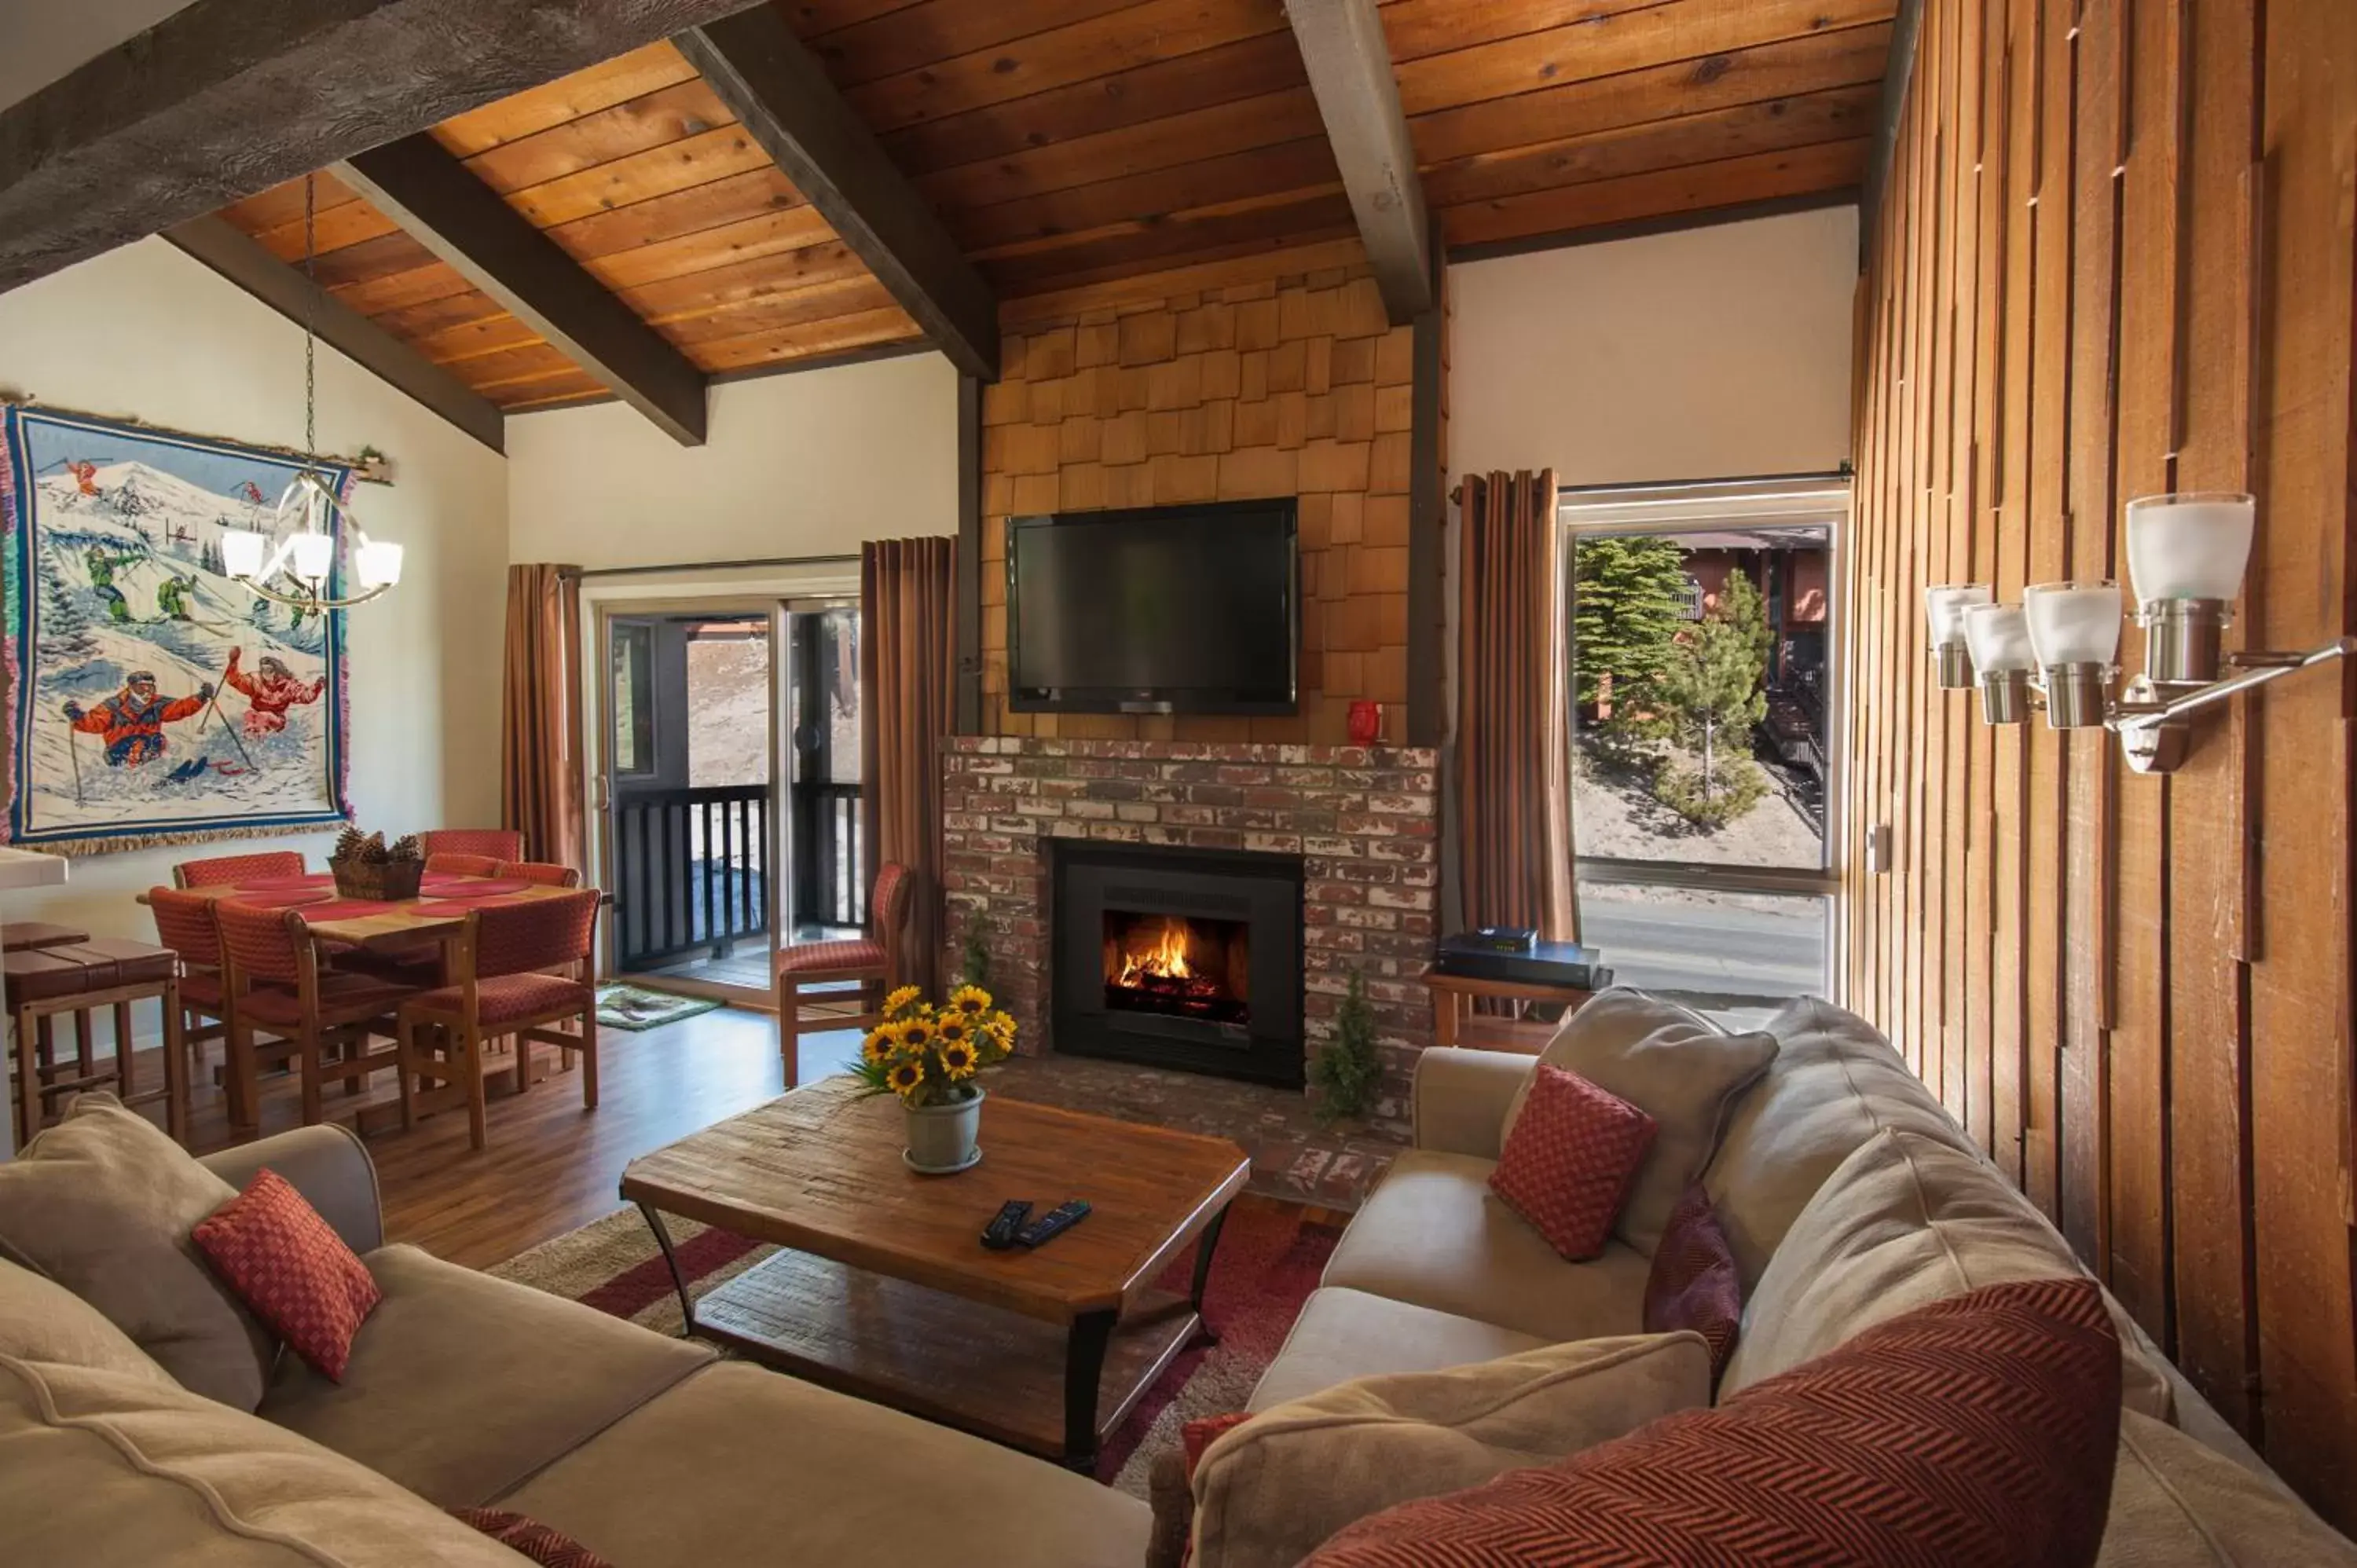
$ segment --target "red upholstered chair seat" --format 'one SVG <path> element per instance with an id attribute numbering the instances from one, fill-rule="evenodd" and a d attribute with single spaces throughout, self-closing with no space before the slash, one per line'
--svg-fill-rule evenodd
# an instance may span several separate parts
<path id="1" fill-rule="evenodd" d="M 492 977 L 478 981 L 478 1019 L 486 1030 L 495 1030 L 500 1026 L 556 1013 L 578 1012 L 595 1003 L 591 987 L 578 981 L 559 975 L 528 972 Z M 458 1016 L 463 1007 L 464 988 L 453 984 L 412 998 L 412 1010 Z"/>
<path id="2" fill-rule="evenodd" d="M 884 966 L 887 958 L 885 947 L 880 941 L 865 939 L 848 939 L 792 946 L 780 950 L 776 956 L 776 972 L 780 974 L 866 967 L 873 968 Z"/>
<path id="3" fill-rule="evenodd" d="M 319 974 L 317 989 L 320 1024 L 328 1028 L 392 1014 L 403 1001 L 414 994 L 414 989 L 382 982 L 365 976 L 326 972 Z M 265 1026 L 296 1028 L 303 1023 L 299 994 L 292 987 L 256 985 L 236 1000 L 242 1016 Z"/>
<path id="4" fill-rule="evenodd" d="M 183 976 L 180 983 L 180 993 L 183 1004 L 219 1016 L 223 991 L 217 972 L 192 972 Z"/>

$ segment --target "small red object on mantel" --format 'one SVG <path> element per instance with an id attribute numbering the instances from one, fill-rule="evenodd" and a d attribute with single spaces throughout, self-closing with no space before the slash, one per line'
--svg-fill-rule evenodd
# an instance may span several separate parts
<path id="1" fill-rule="evenodd" d="M 1382 737 L 1383 724 L 1383 704 L 1375 701 L 1359 700 L 1351 703 L 1348 712 L 1348 733 L 1352 745 L 1366 746 L 1377 744 Z"/>

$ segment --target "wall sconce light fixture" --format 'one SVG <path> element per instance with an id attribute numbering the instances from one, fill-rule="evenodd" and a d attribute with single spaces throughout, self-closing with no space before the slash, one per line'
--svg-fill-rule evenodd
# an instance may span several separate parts
<path id="1" fill-rule="evenodd" d="M 2129 564 L 2137 622 L 2146 631 L 2146 667 L 2112 695 L 2125 603 L 2119 586 L 2109 582 L 2061 582 L 2030 586 L 2019 606 L 1998 605 L 1984 585 L 1943 585 L 1926 590 L 1926 614 L 1938 682 L 1943 689 L 1979 684 L 1984 721 L 2017 725 L 2042 705 L 2050 729 L 2107 727 L 2119 736 L 2126 758 L 2136 772 L 2169 772 L 2180 766 L 2190 746 L 2193 717 L 2244 691 L 2309 666 L 2357 654 L 2357 638 L 2345 637 L 2302 652 L 2242 651 L 2222 655 L 2220 641 L 2246 569 L 2254 530 L 2255 503 L 2246 494 L 2197 493 L 2137 498 L 2126 507 Z"/>

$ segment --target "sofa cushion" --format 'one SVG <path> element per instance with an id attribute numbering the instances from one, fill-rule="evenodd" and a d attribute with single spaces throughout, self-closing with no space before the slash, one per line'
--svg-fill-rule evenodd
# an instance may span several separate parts
<path id="1" fill-rule="evenodd" d="M 1641 1332 L 1641 1295 L 1650 1263 L 1645 1256 L 1616 1240 L 1592 1262 L 1570 1264 L 1487 1187 L 1494 1161 L 1412 1149 L 1397 1157 L 1339 1241 L 1320 1281 L 1493 1324 L 1552 1342 Z"/>
<path id="2" fill-rule="evenodd" d="M 1719 1149 L 1703 1175 L 1749 1294 L 1788 1230 L 1833 1169 L 1877 1132 L 1891 1126 L 1969 1147 L 1962 1130 L 1888 1042 L 1863 1020 L 1822 1000 L 1801 997 L 1779 1011 L 1765 1026 L 1779 1042 L 1779 1053 L 1766 1074 L 1732 1109 Z"/>
<path id="3" fill-rule="evenodd" d="M 0 1354 L 35 1362 L 50 1362 L 112 1371 L 173 1385 L 169 1374 L 101 1313 L 56 1282 L 0 1258 Z"/>
<path id="4" fill-rule="evenodd" d="M 291 1357 L 283 1360 L 260 1411 L 264 1417 L 347 1455 L 445 1508 L 483 1505 L 714 1359 L 711 1348 L 653 1333 L 576 1303 L 442 1262 L 411 1246 L 394 1245 L 371 1252 L 365 1261 L 384 1298 L 357 1338 L 340 1385 Z"/>
<path id="5" fill-rule="evenodd" d="M 381 1300 L 381 1293 L 361 1260 L 285 1179 L 265 1167 L 241 1195 L 194 1228 L 193 1240 L 243 1302 L 302 1359 L 333 1381 L 341 1379 L 361 1326 Z"/>
<path id="6" fill-rule="evenodd" d="M 9 1561 L 53 1565 L 168 1564 L 187 1568 L 521 1568 L 521 1558 L 366 1468 L 243 1412 L 137 1372 L 31 1361 L 0 1353 L 0 1519 L 6 1520 L 5 1555 Z"/>
<path id="7" fill-rule="evenodd" d="M 1447 1370 L 1389 1375 L 1353 1380 L 1260 1412 L 1211 1442 L 1194 1472 L 1194 1561 L 1198 1568 L 1291 1568 L 1329 1535 L 1363 1517 L 1399 1504 L 1480 1484 L 1509 1470 L 1551 1462 L 1626 1434 L 1657 1417 L 1708 1404 L 1708 1352 L 1697 1336 L 1679 1334 L 1581 1341 Z"/>
<path id="8" fill-rule="evenodd" d="M 1568 1262 L 1594 1259 L 1608 1242 L 1631 1184 L 1657 1133 L 1656 1122 L 1643 1112 L 1578 1075 L 1541 1062 L 1534 1071 L 1532 1088 L 1489 1180 L 1491 1190 L 1531 1224 Z"/>
<path id="9" fill-rule="evenodd" d="M 1579 1075 L 1652 1116 L 1659 1128 L 1615 1225 L 1616 1234 L 1643 1253 L 1652 1252 L 1677 1201 L 1712 1157 L 1732 1108 L 1774 1060 L 1779 1047 L 1774 1036 L 1762 1033 L 1728 1034 L 1696 1013 L 1639 991 L 1616 987 L 1592 997 L 1566 1018 L 1539 1061 Z M 1529 1096 L 1527 1083 L 1507 1115 L 1508 1137 Z"/>
<path id="10" fill-rule="evenodd" d="M 1246 1406 L 1255 1412 L 1351 1380 L 1382 1374 L 1428 1371 L 1514 1355 L 1543 1348 L 1553 1341 L 1470 1318 L 1349 1288 L 1327 1286 L 1310 1294 L 1279 1352 L 1265 1372 Z"/>
<path id="11" fill-rule="evenodd" d="M 1742 1394 L 1721 1408 L 1674 1414 L 1558 1465 L 1518 1470 L 1475 1490 L 1406 1505 L 1352 1525 L 1309 1559 L 1311 1568 L 1421 1568 L 1441 1560 L 1461 1568 L 1519 1568 L 1527 1563 L 1843 1563 L 1958 1568 L 2088 1568 L 2103 1537 L 2120 1430 L 2117 1345 L 2093 1281 L 2017 1282 L 1935 1305 L 1876 1327 L 1827 1356 Z"/>
<path id="12" fill-rule="evenodd" d="M 1146 1504 L 1061 1467 L 928 1422 L 737 1361 L 700 1370 L 497 1502 L 560 1530 L 625 1568 L 696 1568 L 752 1559 L 782 1564 L 1019 1563 L 1028 1568 L 1135 1568 L 1145 1557 L 1151 1515 Z M 749 1462 L 759 1479 L 740 1486 L 715 1479 L 747 1476 Z"/>
<path id="13" fill-rule="evenodd" d="M 1701 1334 L 1710 1348 L 1713 1381 L 1724 1372 L 1738 1337 L 1742 1305 L 1739 1279 L 1723 1232 L 1713 1213 L 1706 1191 L 1695 1183 L 1679 1203 L 1652 1262 L 1643 1298 L 1643 1327 L 1652 1333 L 1689 1330 Z"/>
<path id="14" fill-rule="evenodd" d="M 2357 1549 L 2271 1477 L 2261 1477 L 2167 1424 L 2130 1412 L 2123 1416 L 2110 1512 L 2097 1568 L 2232 1568 L 2287 1564 L 2357 1568 Z"/>
<path id="15" fill-rule="evenodd" d="M 61 1122 L 41 1133 L 12 1161 L 0 1164 L 0 1243 L 98 1309 L 182 1385 L 195 1392 L 251 1412 L 258 1404 L 276 1348 L 266 1331 L 208 1268 L 190 1237 L 194 1227 L 237 1194 L 156 1128 L 108 1093 L 80 1095 Z"/>
<path id="16" fill-rule="evenodd" d="M 1915 1308 L 2001 1282 L 2086 1277 L 2061 1238 L 1988 1162 L 1943 1140 L 1892 1130 L 1876 1135 L 1835 1170 L 1790 1230 L 1745 1306 L 1741 1337 L 1720 1386 L 1723 1398 L 1824 1354 L 1867 1328 Z M 2134 1353 L 2123 1337 L 2124 1389 L 2131 1409 L 2165 1417 L 2169 1401 L 2166 1378 Z"/>

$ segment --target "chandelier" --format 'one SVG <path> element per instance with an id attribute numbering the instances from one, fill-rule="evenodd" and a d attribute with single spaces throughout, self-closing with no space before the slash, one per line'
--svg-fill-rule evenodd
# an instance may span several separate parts
<path id="1" fill-rule="evenodd" d="M 305 177 L 304 265 L 307 281 L 305 320 L 305 466 L 278 499 L 269 531 L 229 530 L 220 539 L 224 572 L 259 596 L 311 614 L 355 606 L 378 597 L 399 582 L 404 551 L 399 543 L 371 541 L 318 464 L 316 431 L 317 383 L 316 175 Z M 350 567 L 359 591 L 339 596 L 335 592 L 339 532 L 350 539 Z M 274 552 L 268 549 L 274 537 L 280 540 Z"/>

